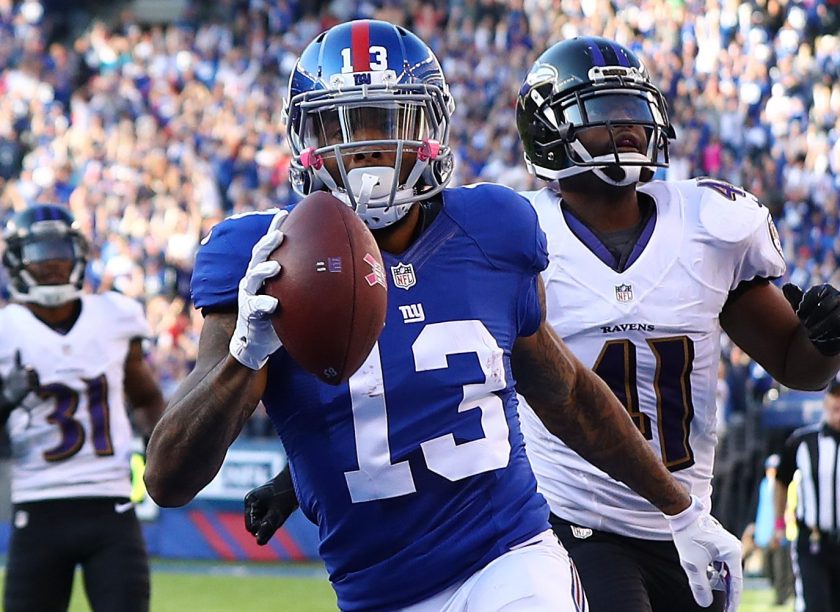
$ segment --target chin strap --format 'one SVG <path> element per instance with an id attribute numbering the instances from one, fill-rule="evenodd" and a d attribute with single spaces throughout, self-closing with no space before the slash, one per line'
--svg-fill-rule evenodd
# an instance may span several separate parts
<path id="1" fill-rule="evenodd" d="M 626 167 L 613 165 L 609 166 L 597 167 L 592 169 L 594 175 L 607 184 L 615 186 L 626 186 L 640 182 L 642 167 Z"/>
<path id="2" fill-rule="evenodd" d="M 352 207 L 370 229 L 381 229 L 394 223 L 405 215 L 413 203 L 414 190 L 405 188 L 397 190 L 395 185 L 396 171 L 393 167 L 369 166 L 371 167 L 356 168 L 347 172 L 345 182 L 348 186 L 348 190 L 331 189 L 331 193 L 338 199 Z"/>
<path id="3" fill-rule="evenodd" d="M 379 186 L 383 181 L 375 174 L 366 172 L 362 168 L 361 182 L 356 200 L 356 213 L 363 218 L 367 215 L 367 204 L 370 199 L 375 187 Z"/>
<path id="4" fill-rule="evenodd" d="M 569 144 L 573 151 L 586 163 L 596 163 L 603 162 L 603 165 L 589 166 L 576 166 L 567 170 L 578 170 L 574 172 L 569 172 L 568 177 L 588 171 L 592 171 L 601 181 L 614 186 L 626 186 L 639 182 L 642 169 L 650 167 L 641 165 L 623 166 L 615 163 L 617 157 L 613 154 L 609 154 L 592 157 L 588 150 L 577 139 Z M 619 161 L 627 163 L 642 163 L 649 162 L 649 157 L 639 153 L 618 153 Z"/>

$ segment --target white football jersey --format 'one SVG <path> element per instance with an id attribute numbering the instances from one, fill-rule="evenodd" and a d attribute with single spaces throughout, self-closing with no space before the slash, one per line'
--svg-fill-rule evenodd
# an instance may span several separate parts
<path id="1" fill-rule="evenodd" d="M 7 426 L 12 444 L 12 502 L 17 503 L 59 498 L 90 497 L 128 497 L 130 493 L 130 461 L 132 432 L 124 401 L 124 381 L 125 363 L 131 339 L 149 336 L 149 328 L 139 303 L 118 293 L 83 296 L 80 316 L 66 336 L 58 333 L 35 317 L 27 307 L 12 303 L 0 311 L 0 371 L 6 375 L 14 363 L 16 351 L 20 350 L 22 363 L 32 365 L 40 376 L 40 393 L 30 393 L 21 405 L 11 413 Z"/>
<path id="2" fill-rule="evenodd" d="M 539 216 L 548 241 L 549 265 L 542 275 L 546 286 L 547 320 L 581 361 L 607 381 L 662 461 L 685 487 L 710 507 L 712 473 L 716 440 L 716 409 L 715 396 L 720 355 L 720 313 L 731 291 L 742 282 L 758 277 L 773 278 L 781 276 L 786 268 L 777 235 L 768 211 L 749 194 L 722 181 L 701 179 L 675 182 L 650 182 L 638 188 L 656 201 L 656 221 L 645 248 L 624 272 L 618 273 L 598 258 L 570 228 L 561 209 L 558 195 L 547 189 L 527 194 Z M 522 428 L 526 439 L 526 448 L 542 492 L 556 515 L 579 525 L 638 538 L 670 539 L 667 521 L 658 509 L 624 485 L 592 466 L 546 429 L 520 396 Z"/>

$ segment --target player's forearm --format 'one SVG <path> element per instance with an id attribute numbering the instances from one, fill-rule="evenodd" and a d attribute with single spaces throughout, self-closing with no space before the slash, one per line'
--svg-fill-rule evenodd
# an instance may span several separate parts
<path id="1" fill-rule="evenodd" d="M 568 414 L 563 429 L 566 434 L 564 439 L 569 446 L 588 461 L 614 478 L 624 483 L 665 513 L 670 515 L 677 514 L 689 506 L 690 500 L 688 493 L 669 472 L 641 434 L 624 408 L 602 380 L 587 370 L 578 379 L 573 404 L 563 411 Z"/>
<path id="2" fill-rule="evenodd" d="M 774 376 L 779 382 L 787 387 L 804 390 L 819 390 L 824 388 L 834 377 L 840 365 L 840 356 L 827 356 L 820 353 L 808 337 L 804 327 L 800 327 L 790 342 L 785 353 L 784 368 L 782 372 Z"/>
<path id="3" fill-rule="evenodd" d="M 823 388 L 832 379 L 840 364 L 840 357 L 829 357 L 820 352 L 809 338 L 809 332 L 802 320 L 795 314 L 782 292 L 769 283 L 754 286 L 727 301 L 720 315 L 721 326 L 732 341 L 754 359 L 776 380 L 788 387 L 806 390 L 817 390 Z M 818 331 L 825 332 L 821 326 Z M 810 315 L 805 321 L 811 321 Z"/>
<path id="4" fill-rule="evenodd" d="M 560 438 L 585 459 L 614 478 L 626 484 L 666 514 L 677 514 L 690 505 L 690 496 L 665 468 L 633 423 L 626 411 L 604 382 L 584 366 L 564 348 L 558 349 L 559 338 L 545 335 L 529 340 L 528 350 L 515 350 L 513 364 L 518 390 L 525 398 L 549 431 Z"/>
<path id="5" fill-rule="evenodd" d="M 164 506 L 180 506 L 191 500 L 202 488 L 208 484 L 220 469 L 228 448 L 238 435 L 243 424 L 254 410 L 256 403 L 250 400 L 247 390 L 256 373 L 226 355 L 206 374 L 195 370 L 180 386 L 154 430 L 148 446 L 145 479 L 149 493 L 158 504 Z"/>

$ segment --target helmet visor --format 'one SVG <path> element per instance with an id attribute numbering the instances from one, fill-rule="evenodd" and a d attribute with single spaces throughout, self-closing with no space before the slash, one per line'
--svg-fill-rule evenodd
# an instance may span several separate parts
<path id="1" fill-rule="evenodd" d="M 562 112 L 563 121 L 578 126 L 613 124 L 619 123 L 664 125 L 666 121 L 655 98 L 652 93 L 640 90 L 636 92 L 606 93 L 602 91 L 593 96 L 568 99 L 564 101 L 568 105 L 559 109 L 555 108 L 555 112 Z"/>
<path id="2" fill-rule="evenodd" d="M 52 260 L 74 260 L 77 255 L 74 241 L 71 235 L 42 235 L 26 242 L 22 246 L 22 261 L 24 265 Z"/>
<path id="3" fill-rule="evenodd" d="M 303 146 L 317 149 L 338 145 L 387 141 L 421 142 L 425 139 L 435 137 L 435 130 L 429 119 L 426 104 L 384 102 L 373 105 L 336 105 L 311 110 L 304 115 L 302 128 Z"/>

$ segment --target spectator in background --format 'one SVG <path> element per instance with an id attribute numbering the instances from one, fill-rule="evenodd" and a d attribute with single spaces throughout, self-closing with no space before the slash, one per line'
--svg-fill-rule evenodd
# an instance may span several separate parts
<path id="1" fill-rule="evenodd" d="M 751 394 L 750 375 L 751 361 L 749 355 L 736 345 L 732 345 L 729 354 L 729 365 L 726 379 L 729 391 L 727 407 L 727 420 L 731 419 L 735 414 L 737 419 L 743 419 L 747 411 L 748 396 Z"/>

